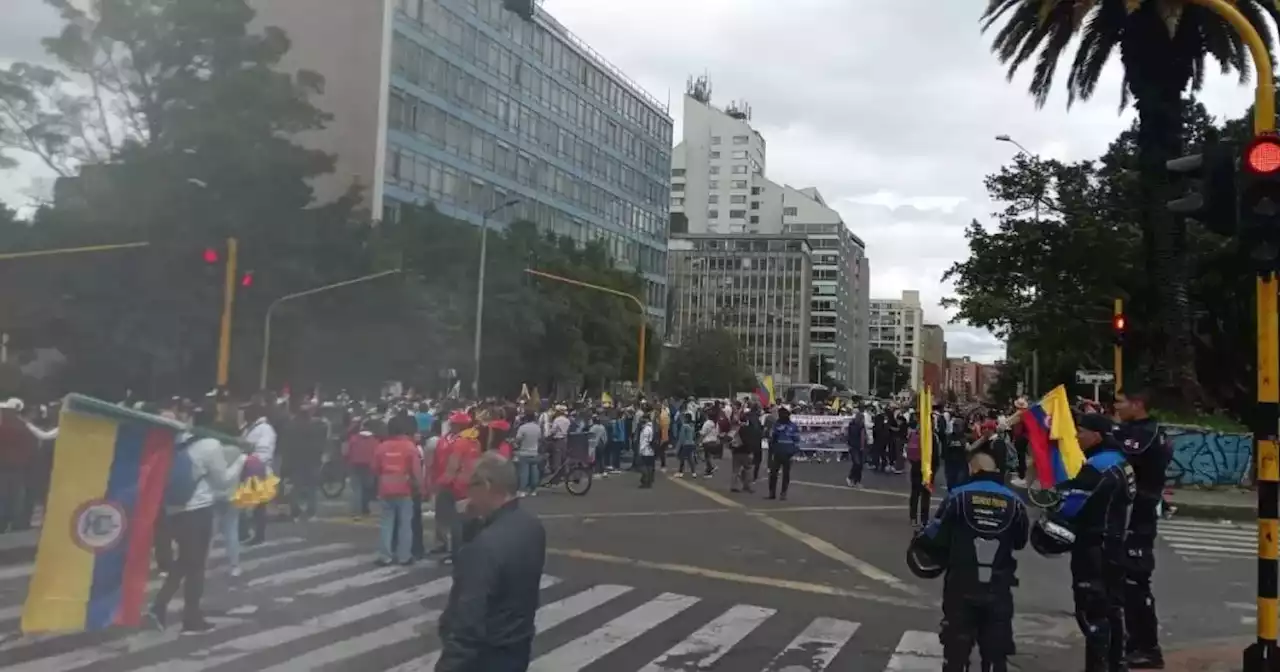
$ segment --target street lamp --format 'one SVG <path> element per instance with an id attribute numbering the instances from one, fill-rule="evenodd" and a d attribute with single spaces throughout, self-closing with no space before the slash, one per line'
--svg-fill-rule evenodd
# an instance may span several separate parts
<path id="1" fill-rule="evenodd" d="M 1033 398 L 1038 397 L 1039 374 L 1039 366 L 1038 349 L 1032 351 L 1031 381 L 1030 390 Z M 1040 157 L 1032 153 L 1010 136 L 1005 134 L 995 136 L 995 141 L 1006 142 L 1014 145 L 1024 154 L 1040 162 Z M 1041 181 L 1041 191 L 1035 202 L 1034 217 L 1038 228 L 1041 222 L 1040 209 L 1044 196 L 1044 183 Z"/>
<path id="2" fill-rule="evenodd" d="M 995 140 L 1010 143 L 1016 146 L 1023 153 L 1035 157 L 1035 155 L 1010 136 L 1006 134 L 1002 134 L 995 136 Z"/>
<path id="3" fill-rule="evenodd" d="M 491 208 L 482 214 L 480 250 L 476 304 L 476 314 L 473 350 L 473 370 L 472 393 L 473 399 L 479 399 L 480 366 L 482 347 L 482 320 L 483 316 L 486 273 L 488 220 L 491 216 L 502 210 L 520 203 L 522 199 L 516 198 L 511 198 L 501 204 Z"/>

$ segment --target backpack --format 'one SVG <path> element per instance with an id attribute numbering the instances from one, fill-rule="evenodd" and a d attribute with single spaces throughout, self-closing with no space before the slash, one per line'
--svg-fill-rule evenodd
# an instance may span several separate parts
<path id="1" fill-rule="evenodd" d="M 189 453 L 189 447 L 198 439 L 191 437 L 176 446 L 171 462 L 169 477 L 164 496 L 165 506 L 182 507 L 186 506 L 194 495 L 199 482 L 203 477 L 195 476 L 195 465 Z"/>

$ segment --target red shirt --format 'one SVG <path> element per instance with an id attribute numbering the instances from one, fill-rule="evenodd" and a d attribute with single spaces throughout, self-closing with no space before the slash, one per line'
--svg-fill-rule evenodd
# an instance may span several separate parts
<path id="1" fill-rule="evenodd" d="M 406 436 L 396 436 L 388 439 L 377 446 L 373 459 L 372 470 L 378 482 L 378 495 L 379 499 L 406 497 L 412 497 L 416 488 L 420 487 L 421 461 L 417 446 Z"/>
<path id="2" fill-rule="evenodd" d="M 347 443 L 346 462 L 352 466 L 367 466 L 372 465 L 376 451 L 379 445 L 379 440 L 371 432 L 361 431 L 350 436 Z"/>

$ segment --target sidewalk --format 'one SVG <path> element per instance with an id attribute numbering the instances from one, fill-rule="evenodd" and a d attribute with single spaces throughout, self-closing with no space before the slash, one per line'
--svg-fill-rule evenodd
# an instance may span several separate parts
<path id="1" fill-rule="evenodd" d="M 1224 486 L 1219 488 L 1208 489 L 1194 488 L 1177 488 L 1172 490 L 1172 501 L 1176 509 L 1175 517 L 1236 520 L 1241 521 L 1256 519 L 1256 492 L 1250 489 Z"/>
<path id="2" fill-rule="evenodd" d="M 1243 650 L 1255 640 L 1251 637 L 1246 638 L 1229 638 L 1193 643 L 1185 647 L 1176 647 L 1165 652 L 1166 670 L 1170 672 L 1235 672 L 1242 669 Z"/>

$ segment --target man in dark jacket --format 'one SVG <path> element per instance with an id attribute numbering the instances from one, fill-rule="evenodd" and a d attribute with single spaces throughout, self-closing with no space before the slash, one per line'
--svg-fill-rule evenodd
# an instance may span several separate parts
<path id="1" fill-rule="evenodd" d="M 734 478 L 737 485 L 734 491 L 740 488 L 743 492 L 750 493 L 754 491 L 752 485 L 755 479 L 752 473 L 752 460 L 754 455 L 762 453 L 763 431 L 759 409 L 753 404 L 744 412 L 738 434 L 738 445 L 730 446 L 733 453 Z"/>
<path id="2" fill-rule="evenodd" d="M 434 672 L 525 672 L 529 666 L 546 546 L 545 530 L 537 518 L 519 507 L 517 495 L 517 476 L 514 466 L 500 455 L 491 452 L 483 455 L 477 463 L 469 482 L 466 514 L 481 521 L 474 537 L 462 546 L 453 567 L 453 586 L 438 628 L 443 650 Z"/>
<path id="3" fill-rule="evenodd" d="M 320 472 L 324 454 L 328 446 L 329 432 L 327 423 L 316 414 L 313 406 L 304 405 L 285 427 L 280 438 L 281 466 L 281 476 L 291 483 L 290 512 L 294 520 L 306 520 L 314 517 L 317 513 L 318 503 Z"/>

